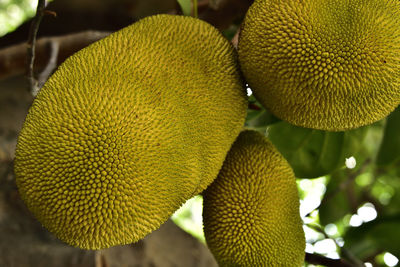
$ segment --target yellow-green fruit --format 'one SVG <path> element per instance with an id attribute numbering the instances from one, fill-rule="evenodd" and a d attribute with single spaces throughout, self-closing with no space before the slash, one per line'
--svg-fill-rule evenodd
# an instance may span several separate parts
<path id="1" fill-rule="evenodd" d="M 258 132 L 246 130 L 241 133 L 229 152 L 217 179 L 210 185 L 204 193 L 204 206 L 203 215 L 205 236 L 208 245 L 221 267 L 278 267 L 285 266 L 289 267 L 302 266 L 305 254 L 305 238 L 299 213 L 299 198 L 294 175 L 292 170 L 285 159 L 265 137 Z"/>
<path id="2" fill-rule="evenodd" d="M 229 149 L 243 126 L 247 105 L 245 93 L 237 66 L 237 60 L 234 50 L 228 41 L 211 25 L 193 18 L 180 16 L 160 15 L 146 18 L 103 39 L 78 52 L 65 61 L 43 87 L 31 107 L 18 140 L 15 165 L 16 180 L 21 197 L 32 212 L 44 226 L 62 240 L 72 245 L 87 249 L 98 249 L 137 241 L 161 225 L 183 202 L 204 189 L 215 179 Z"/>
<path id="3" fill-rule="evenodd" d="M 275 0 L 256 0 L 250 8 L 245 18 L 239 41 L 239 61 L 246 79 L 258 100 L 277 117 L 296 125 L 310 128 L 335 131 L 351 129 L 372 123 L 385 117 L 400 104 L 400 1 L 396 0 L 289 0 L 285 1 Z"/>

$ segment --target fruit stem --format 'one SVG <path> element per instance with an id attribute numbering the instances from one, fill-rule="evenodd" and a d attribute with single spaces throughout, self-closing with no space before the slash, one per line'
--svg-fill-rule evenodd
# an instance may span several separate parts
<path id="1" fill-rule="evenodd" d="M 193 11 L 194 15 L 192 15 L 196 18 L 198 18 L 198 5 L 197 0 L 193 0 Z"/>

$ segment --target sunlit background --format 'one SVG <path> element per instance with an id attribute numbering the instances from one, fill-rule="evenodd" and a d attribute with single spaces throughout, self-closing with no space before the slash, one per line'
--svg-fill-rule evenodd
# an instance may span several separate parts
<path id="1" fill-rule="evenodd" d="M 321 227 L 318 208 L 325 194 L 330 177 L 322 177 L 315 179 L 298 179 L 297 183 L 300 196 L 300 213 L 304 223 L 304 228 L 307 243 L 306 248 L 307 252 L 321 254 L 331 258 L 339 258 L 339 252 L 344 243 L 343 236 L 347 228 L 359 227 L 365 223 L 375 220 L 378 214 L 376 209 L 372 203 L 365 202 L 357 209 L 357 213 L 345 215 L 342 219 L 334 223 Z M 37 0 L 0 0 L 0 37 L 16 29 L 21 23 L 34 15 L 35 9 L 37 4 Z M 186 202 L 172 217 L 173 221 L 182 228 L 197 238 L 202 242 L 205 242 L 202 226 L 202 196 L 197 196 Z M 355 178 L 356 184 L 360 186 L 371 186 L 371 191 L 374 197 L 379 200 L 379 203 L 384 206 L 389 203 L 395 191 L 391 183 L 386 182 L 384 177 L 378 178 L 378 181 L 374 180 L 371 172 L 365 172 Z M 377 262 L 383 266 L 397 266 L 399 261 L 394 255 L 384 251 L 377 258 Z M 354 168 L 358 160 L 352 157 L 345 160 L 345 166 L 350 169 Z M 372 263 L 365 262 L 364 266 L 372 266 Z M 251 95 L 251 91 L 248 87 L 248 94 Z M 309 264 L 305 266 L 315 266 Z"/>
<path id="2" fill-rule="evenodd" d="M 14 30 L 23 22 L 34 15 L 38 0 L 0 0 L 0 37 Z"/>

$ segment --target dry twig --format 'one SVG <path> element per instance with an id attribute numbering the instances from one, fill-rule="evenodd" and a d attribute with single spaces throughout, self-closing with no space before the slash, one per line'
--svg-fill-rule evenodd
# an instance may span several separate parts
<path id="1" fill-rule="evenodd" d="M 33 69 L 35 57 L 35 47 L 37 34 L 39 27 L 41 21 L 45 13 L 46 1 L 44 0 L 39 0 L 36 12 L 36 15 L 33 20 L 30 29 L 27 45 L 28 60 L 27 69 L 27 74 L 29 82 L 29 88 L 33 95 L 38 91 L 38 82 L 34 76 L 34 71 Z"/>

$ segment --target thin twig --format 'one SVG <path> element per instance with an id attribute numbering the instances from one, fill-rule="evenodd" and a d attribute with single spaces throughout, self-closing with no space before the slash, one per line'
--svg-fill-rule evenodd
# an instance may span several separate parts
<path id="1" fill-rule="evenodd" d="M 46 0 L 39 0 L 37 8 L 36 15 L 33 20 L 31 25 L 27 43 L 28 65 L 27 74 L 29 82 L 29 88 L 32 93 L 36 92 L 38 89 L 38 81 L 35 79 L 34 74 L 34 69 L 33 71 L 35 56 L 35 46 L 36 42 L 37 34 L 41 20 L 42 19 L 45 12 L 46 2 Z"/>
<path id="2" fill-rule="evenodd" d="M 198 18 L 198 5 L 197 0 L 193 0 L 193 9 L 194 17 L 197 18 Z"/>

